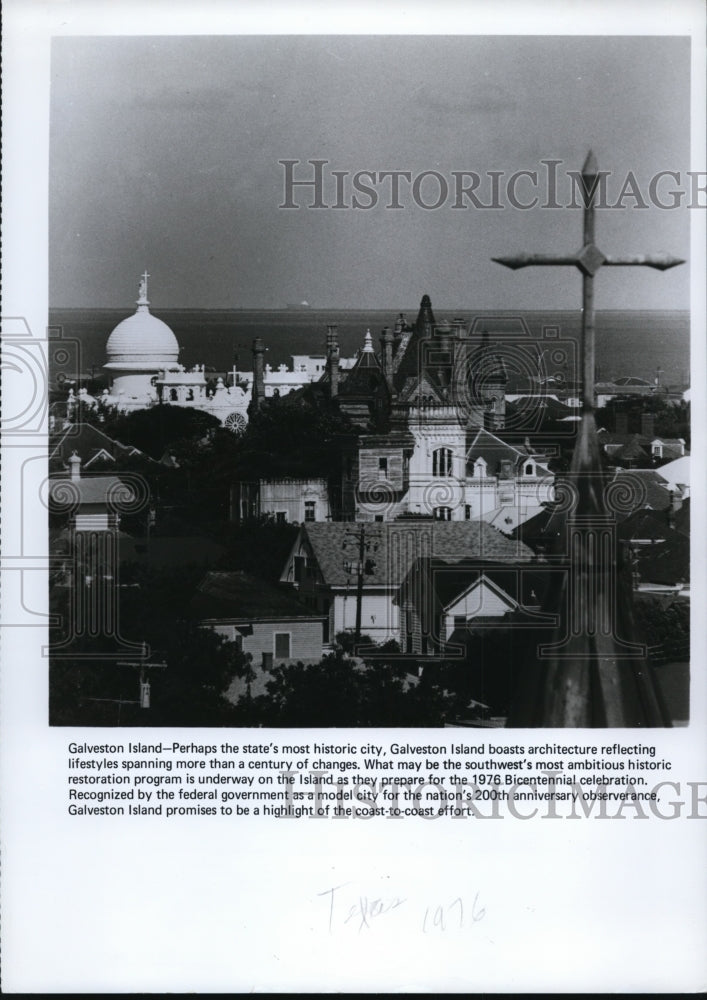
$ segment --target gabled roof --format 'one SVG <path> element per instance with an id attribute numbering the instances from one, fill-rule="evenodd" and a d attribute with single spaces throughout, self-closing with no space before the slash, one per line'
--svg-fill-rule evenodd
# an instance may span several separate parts
<path id="1" fill-rule="evenodd" d="M 291 591 L 286 591 L 243 571 L 216 572 L 212 571 L 206 574 L 200 583 L 190 605 L 192 613 L 202 620 L 229 619 L 322 619 L 293 597 Z"/>
<path id="2" fill-rule="evenodd" d="M 479 575 L 467 586 L 444 603 L 442 609 L 444 613 L 449 613 L 450 610 L 477 591 L 486 588 L 496 596 L 506 605 L 508 610 L 514 610 L 519 606 L 518 601 L 507 592 L 491 577 L 482 571 Z"/>
<path id="3" fill-rule="evenodd" d="M 529 561 L 533 554 L 525 545 L 510 540 L 485 522 L 475 521 L 446 522 L 433 520 L 416 521 L 366 524 L 366 537 L 372 546 L 365 556 L 374 562 L 373 573 L 364 576 L 364 587 L 398 588 L 415 560 L 426 555 L 460 560 L 472 558 L 507 563 Z M 305 540 L 311 549 L 325 584 L 336 588 L 356 587 L 356 573 L 346 573 L 344 563 L 358 561 L 358 541 L 361 523 L 316 522 L 302 526 L 292 554 L 299 549 L 300 541 Z"/>
<path id="4" fill-rule="evenodd" d="M 483 458 L 486 463 L 489 474 L 494 475 L 498 470 L 502 460 L 510 460 L 514 467 L 531 456 L 544 470 L 544 456 L 538 455 L 525 445 L 521 446 L 513 446 L 497 437 L 486 429 L 480 429 L 476 432 L 472 431 L 471 440 L 467 450 L 467 467 L 473 475 L 473 466 L 478 458 Z"/>
<path id="5" fill-rule="evenodd" d="M 630 515 L 621 522 L 617 530 L 617 537 L 622 540 L 640 540 L 644 539 L 659 540 L 665 540 L 677 535 L 676 531 L 669 526 L 667 518 L 667 511 L 659 512 L 646 508 L 641 508 Z"/>
<path id="6" fill-rule="evenodd" d="M 617 469 L 613 479 L 614 482 L 625 480 L 628 486 L 635 494 L 635 507 L 649 507 L 654 510 L 660 511 L 665 510 L 671 505 L 672 499 L 669 485 L 661 474 L 656 470 L 627 470 Z"/>
<path id="7" fill-rule="evenodd" d="M 542 601 L 548 584 L 548 572 L 527 567 L 520 572 L 515 568 L 501 562 L 465 558 L 460 560 L 442 559 L 419 559 L 413 570 L 429 576 L 433 585 L 434 603 L 440 609 L 446 611 L 483 582 L 514 606 L 534 606 Z"/>
<path id="8" fill-rule="evenodd" d="M 148 458 L 140 450 L 131 445 L 125 445 L 118 441 L 111 438 L 96 426 L 86 423 L 80 423 L 71 425 L 50 439 L 50 447 L 49 462 L 55 466 L 59 463 L 66 466 L 71 455 L 75 451 L 82 460 L 84 465 L 96 457 L 97 453 L 104 451 L 114 458 L 138 455 Z"/>
<path id="9" fill-rule="evenodd" d="M 691 464 L 689 455 L 685 455 L 660 467 L 660 474 L 668 483 L 676 485 L 679 484 L 690 485 L 690 472 Z"/>
<path id="10" fill-rule="evenodd" d="M 637 435 L 632 441 L 620 446 L 613 450 L 613 446 L 609 446 L 612 450 L 609 452 L 612 459 L 619 462 L 640 461 L 650 461 L 648 454 L 636 439 Z"/>
<path id="11" fill-rule="evenodd" d="M 431 397 L 434 401 L 441 402 L 442 398 L 436 385 L 424 373 L 417 379 L 411 377 L 406 380 L 399 392 L 398 401 L 402 403 L 418 402 L 422 402 L 425 397 Z"/>

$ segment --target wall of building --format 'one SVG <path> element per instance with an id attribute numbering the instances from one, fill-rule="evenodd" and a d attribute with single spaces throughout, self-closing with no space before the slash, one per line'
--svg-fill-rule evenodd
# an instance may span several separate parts
<path id="1" fill-rule="evenodd" d="M 444 624 L 445 636 L 448 640 L 455 628 L 455 617 L 463 617 L 467 621 L 479 616 L 490 617 L 502 617 L 515 606 L 510 600 L 506 600 L 493 589 L 482 583 L 464 596 L 448 609 L 444 617 Z"/>
<path id="2" fill-rule="evenodd" d="M 382 643 L 392 639 L 399 640 L 399 608 L 393 604 L 392 593 L 363 593 L 361 609 L 361 632 L 369 636 L 377 643 Z M 357 599 L 354 586 L 348 594 L 336 594 L 334 601 L 334 634 L 344 631 L 355 631 Z"/>
<path id="3" fill-rule="evenodd" d="M 260 664 L 264 653 L 272 655 L 274 665 L 301 660 L 305 662 L 318 662 L 323 654 L 323 622 L 319 620 L 295 619 L 275 622 L 271 621 L 253 622 L 253 635 L 242 636 L 235 624 L 224 622 L 213 625 L 215 631 L 230 641 L 241 641 L 243 652 L 252 654 L 255 663 Z M 285 633 L 290 635 L 290 655 L 284 658 L 276 656 L 275 633 Z"/>
<path id="4" fill-rule="evenodd" d="M 327 484 L 323 479 L 302 480 L 288 479 L 279 480 L 261 480 L 259 486 L 259 514 L 268 514 L 289 522 L 303 523 L 309 521 L 325 521 L 330 515 L 330 509 Z"/>

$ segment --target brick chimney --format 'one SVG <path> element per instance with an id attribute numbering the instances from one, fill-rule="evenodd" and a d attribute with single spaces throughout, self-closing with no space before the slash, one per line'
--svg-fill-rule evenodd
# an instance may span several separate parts
<path id="1" fill-rule="evenodd" d="M 327 325 L 327 359 L 330 382 L 330 396 L 333 400 L 338 394 L 339 380 L 339 351 L 337 326 L 333 324 Z"/>
<path id="2" fill-rule="evenodd" d="M 260 338 L 255 338 L 252 345 L 253 361 L 253 370 L 252 407 L 255 412 L 259 409 L 265 397 L 264 376 L 264 356 L 265 348 L 263 342 Z"/>
<path id="3" fill-rule="evenodd" d="M 80 472 L 82 461 L 75 450 L 69 458 L 70 474 L 71 481 L 77 481 L 82 477 Z"/>
<path id="4" fill-rule="evenodd" d="M 641 413 L 641 434 L 646 437 L 650 438 L 652 441 L 655 436 L 655 416 L 651 413 Z"/>

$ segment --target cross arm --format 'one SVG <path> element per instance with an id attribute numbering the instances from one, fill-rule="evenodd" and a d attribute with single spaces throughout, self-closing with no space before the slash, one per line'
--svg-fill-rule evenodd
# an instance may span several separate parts
<path id="1" fill-rule="evenodd" d="M 636 255 L 620 257 L 612 256 L 606 257 L 602 266 L 645 266 L 664 271 L 676 266 L 683 264 L 684 260 L 665 253 L 658 253 L 649 255 Z"/>
<path id="2" fill-rule="evenodd" d="M 493 261 L 513 270 L 520 269 L 529 266 L 576 266 L 578 262 L 578 257 L 577 253 L 560 256 L 549 254 L 537 254 L 523 253 L 517 255 L 505 257 L 497 257 L 491 258 Z"/>

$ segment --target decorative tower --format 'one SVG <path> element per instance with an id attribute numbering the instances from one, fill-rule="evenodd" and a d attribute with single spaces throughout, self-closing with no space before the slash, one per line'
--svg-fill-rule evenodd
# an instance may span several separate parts
<path id="1" fill-rule="evenodd" d="M 123 409 L 140 409 L 157 401 L 155 382 L 162 373 L 178 371 L 179 344 L 174 334 L 167 324 L 150 313 L 147 291 L 147 280 L 149 276 L 146 270 L 141 277 L 136 312 L 119 323 L 111 333 L 106 344 L 107 362 L 103 368 L 113 376 L 110 398 L 118 403 Z"/>
<path id="2" fill-rule="evenodd" d="M 260 408 L 265 397 L 264 374 L 264 356 L 265 348 L 261 338 L 255 338 L 252 343 L 253 365 L 253 384 L 251 404 L 251 408 L 252 412 L 257 412 Z"/>

